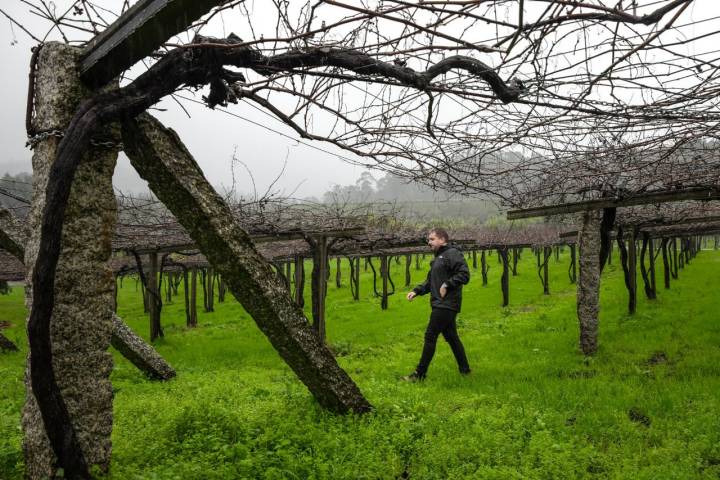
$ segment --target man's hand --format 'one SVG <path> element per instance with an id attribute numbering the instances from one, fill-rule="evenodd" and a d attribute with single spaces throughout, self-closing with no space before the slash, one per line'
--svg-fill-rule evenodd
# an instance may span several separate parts
<path id="1" fill-rule="evenodd" d="M 445 298 L 445 297 L 447 293 L 447 286 L 443 284 L 440 288 L 439 292 L 441 298 Z"/>
<path id="2" fill-rule="evenodd" d="M 417 295 L 414 291 L 410 291 L 406 296 L 406 297 L 408 301 L 412 301 Z"/>

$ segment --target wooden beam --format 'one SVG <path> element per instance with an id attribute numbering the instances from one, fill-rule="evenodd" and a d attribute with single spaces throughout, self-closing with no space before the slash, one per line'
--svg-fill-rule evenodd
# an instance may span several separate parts
<path id="1" fill-rule="evenodd" d="M 514 210 L 507 211 L 507 219 L 511 220 L 573 213 L 591 210 L 598 210 L 606 208 L 666 203 L 688 200 L 720 200 L 720 190 L 716 188 L 689 188 L 680 190 L 670 190 L 640 194 L 622 198 L 604 198 L 592 200 Z"/>
<path id="2" fill-rule="evenodd" d="M 90 86 L 97 87 L 104 85 L 137 62 L 159 48 L 162 44 L 175 35 L 182 32 L 195 21 L 207 13 L 216 6 L 222 4 L 226 0 L 139 0 L 102 32 L 89 41 L 82 54 L 80 67 L 82 80 Z"/>
<path id="3" fill-rule="evenodd" d="M 638 227 L 642 231 L 646 231 L 659 236 L 666 236 L 663 230 L 654 230 L 664 228 L 685 225 L 691 225 L 709 223 L 720 222 L 720 216 L 708 216 L 704 217 L 692 217 L 683 219 L 671 220 L 660 218 L 634 223 L 621 223 L 622 226 L 627 228 Z M 718 227 L 713 226 L 707 227 L 699 226 L 695 227 L 682 229 L 669 229 L 666 231 L 673 231 L 686 232 L 697 231 L 702 232 L 706 230 L 713 231 Z M 573 230 L 560 233 L 559 235 L 560 239 L 573 238 L 578 235 L 578 230 Z"/>
<path id="4" fill-rule="evenodd" d="M 254 244 L 276 242 L 303 239 L 307 237 L 345 237 L 363 234 L 365 231 L 365 227 L 356 228 L 322 231 L 314 231 L 302 232 L 298 231 L 288 232 L 280 232 L 272 234 L 249 234 L 250 237 Z M 119 248 L 115 251 L 121 251 L 136 252 L 141 255 L 153 252 L 162 253 L 197 250 L 198 246 L 194 243 L 178 243 L 173 245 L 167 245 L 155 247 L 151 246 L 146 248 Z M 291 260 L 295 257 L 280 258 L 276 260 Z"/>
<path id="5" fill-rule="evenodd" d="M 695 217 L 691 217 L 680 219 L 668 219 L 660 217 L 639 222 L 634 225 L 643 229 L 654 227 L 685 225 L 715 222 L 720 222 L 720 215 L 711 215 L 713 216 Z M 625 224 L 623 225 L 631 226 L 631 224 Z"/>

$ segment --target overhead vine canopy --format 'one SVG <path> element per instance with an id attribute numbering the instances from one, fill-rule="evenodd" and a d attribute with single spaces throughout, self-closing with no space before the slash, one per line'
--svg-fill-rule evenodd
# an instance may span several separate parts
<path id="1" fill-rule="evenodd" d="M 255 61 L 238 63 L 219 72 L 203 100 L 211 107 L 246 101 L 293 128 L 299 137 L 333 143 L 346 151 L 347 160 L 462 193 L 489 193 L 514 206 L 674 188 L 717 185 L 719 164 L 714 153 L 718 111 L 718 7 L 692 0 L 455 0 L 420 1 L 390 0 L 366 1 L 331 0 L 255 2 L 235 0 L 218 7 L 195 25 L 189 33 L 171 40 L 156 58 L 178 48 L 190 55 L 211 50 L 220 54 L 249 48 Z M 25 0 L 32 14 L 48 19 L 51 37 L 59 32 L 65 40 L 83 42 L 105 28 L 119 13 L 118 2 L 68 1 L 64 10 L 42 0 Z M 30 32 L 40 39 L 48 35 Z"/>

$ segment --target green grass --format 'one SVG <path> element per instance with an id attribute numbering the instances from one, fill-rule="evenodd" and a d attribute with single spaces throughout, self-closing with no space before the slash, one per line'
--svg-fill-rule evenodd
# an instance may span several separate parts
<path id="1" fill-rule="evenodd" d="M 367 416 L 335 416 L 321 410 L 235 300 L 216 305 L 215 313 L 199 313 L 199 328 L 186 330 L 181 296 L 163 310 L 165 338 L 155 343 L 158 350 L 178 371 L 178 378 L 165 384 L 147 380 L 117 353 L 112 380 L 115 387 L 112 478 L 204 479 L 209 478 L 440 478 L 535 479 L 618 478 L 657 479 L 720 478 L 720 327 L 716 283 L 720 252 L 702 251 L 666 292 L 659 270 L 658 300 L 650 302 L 640 296 L 636 315 L 626 314 L 627 295 L 616 263 L 608 267 L 602 278 L 600 352 L 588 360 L 579 353 L 574 287 L 567 279 L 567 255 L 551 263 L 550 296 L 544 296 L 530 252 L 524 254 L 517 277 L 511 277 L 511 307 L 500 308 L 499 265 L 494 255 L 490 259 L 490 284 L 483 288 L 477 271 L 466 289 L 458 325 L 474 372 L 467 378 L 459 376 L 449 348 L 441 339 L 426 382 L 412 385 L 397 379 L 413 370 L 419 356 L 429 308 L 425 297 L 408 304 L 402 287 L 391 297 L 389 311 L 380 311 L 378 299 L 371 295 L 372 278 L 363 273 L 360 302 L 352 301 L 348 288 L 330 285 L 327 311 L 328 339 L 343 366 L 377 409 Z M 21 288 L 16 287 L 9 297 L 0 297 L 0 317 L 14 325 L 4 333 L 23 347 L 21 352 L 0 355 L 0 479 L 22 478 L 20 411 L 24 394 L 24 308 Z M 121 291 L 119 314 L 145 338 L 149 329 L 133 278 L 127 278 Z M 396 283 L 403 283 L 403 266 L 394 266 Z M 425 272 L 412 269 L 414 283 L 422 280 Z"/>

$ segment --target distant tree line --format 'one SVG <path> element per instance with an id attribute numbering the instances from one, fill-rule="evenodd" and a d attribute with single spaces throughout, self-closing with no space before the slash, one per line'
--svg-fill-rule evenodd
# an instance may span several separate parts
<path id="1" fill-rule="evenodd" d="M 395 205 L 399 214 L 409 220 L 428 221 L 439 221 L 445 224 L 468 223 L 484 223 L 495 218 L 499 211 L 498 207 L 489 199 L 478 195 L 464 196 L 441 189 L 436 190 L 389 173 L 376 177 L 371 171 L 364 171 L 353 185 L 336 185 L 323 194 L 323 204 L 357 204 L 390 203 Z"/>

